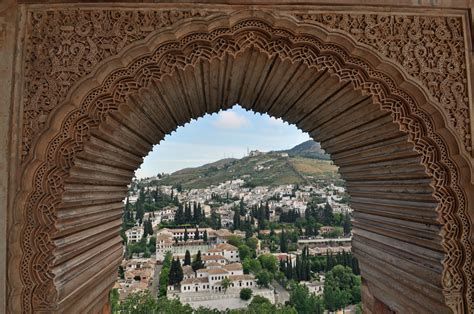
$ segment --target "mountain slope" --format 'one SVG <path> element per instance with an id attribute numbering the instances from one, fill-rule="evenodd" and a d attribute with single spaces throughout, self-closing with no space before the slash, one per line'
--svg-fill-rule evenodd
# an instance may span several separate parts
<path id="1" fill-rule="evenodd" d="M 272 186 L 286 184 L 306 184 L 312 182 L 334 182 L 340 179 L 336 166 L 329 160 L 316 159 L 315 157 L 309 158 L 306 156 L 317 156 L 326 159 L 330 157 L 323 152 L 318 143 L 311 141 L 307 141 L 289 150 L 265 153 L 259 153 L 239 159 L 223 159 L 200 167 L 183 169 L 166 176 L 159 180 L 159 184 L 166 185 L 182 184 L 185 188 L 203 188 L 212 185 L 216 185 L 225 181 L 235 179 L 243 179 L 250 185 L 256 186 L 263 185 Z"/>
<path id="2" fill-rule="evenodd" d="M 297 156 L 311 158 L 326 160 L 330 160 L 330 156 L 321 148 L 320 143 L 316 142 L 312 140 L 308 140 L 288 150 L 282 151 L 280 152 L 284 152 L 289 154 L 289 156 Z"/>

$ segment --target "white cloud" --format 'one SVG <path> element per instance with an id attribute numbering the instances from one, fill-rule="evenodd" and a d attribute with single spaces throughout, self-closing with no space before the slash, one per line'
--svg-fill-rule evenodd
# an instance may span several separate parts
<path id="1" fill-rule="evenodd" d="M 269 123 L 269 124 L 277 126 L 280 126 L 285 125 L 285 121 L 284 121 L 280 118 L 276 118 L 272 116 L 270 116 L 269 121 L 268 119 Z"/>
<path id="2" fill-rule="evenodd" d="M 249 122 L 247 118 L 232 111 L 222 111 L 218 113 L 217 119 L 214 123 L 215 126 L 219 128 L 234 129 L 240 128 L 244 126 L 249 124 Z"/>

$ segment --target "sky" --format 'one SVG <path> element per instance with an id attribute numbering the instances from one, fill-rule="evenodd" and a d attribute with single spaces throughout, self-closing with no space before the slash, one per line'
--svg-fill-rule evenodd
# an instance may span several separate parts
<path id="1" fill-rule="evenodd" d="M 137 178 L 154 176 L 159 173 L 170 173 L 184 168 L 196 167 L 228 157 L 239 158 L 244 157 L 248 150 L 270 151 L 288 149 L 310 139 L 309 135 L 280 119 L 248 111 L 235 104 L 233 108 L 210 115 L 206 115 L 183 126 L 165 137 L 163 141 L 154 146 L 153 150 L 144 160 L 143 164 L 135 173 Z"/>

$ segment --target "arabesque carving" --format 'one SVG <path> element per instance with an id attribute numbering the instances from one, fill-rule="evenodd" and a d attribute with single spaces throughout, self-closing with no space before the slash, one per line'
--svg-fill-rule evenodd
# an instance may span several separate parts
<path id="1" fill-rule="evenodd" d="M 467 73 L 463 26 L 462 17 L 451 16 L 396 15 L 379 13 L 375 14 L 341 13 L 294 14 L 299 21 L 315 22 L 326 26 L 331 29 L 344 31 L 357 41 L 375 48 L 382 55 L 402 65 L 408 74 L 420 80 L 427 90 L 441 105 L 447 114 L 450 123 L 460 136 L 467 151 L 471 153 L 472 147 L 470 124 Z"/>
<path id="2" fill-rule="evenodd" d="M 79 78 L 89 73 L 97 63 L 116 54 L 130 43 L 144 38 L 152 32 L 174 24 L 182 19 L 210 15 L 212 11 L 202 10 L 105 10 L 75 9 L 73 10 L 49 10 L 29 12 L 28 18 L 27 57 L 25 61 L 26 77 L 23 126 L 23 160 L 28 156 L 34 136 L 44 130 L 46 121 L 50 113 Z M 462 21 L 460 17 L 438 17 L 419 15 L 404 15 L 336 13 L 293 14 L 298 20 L 315 22 L 337 30 L 343 30 L 357 41 L 372 46 L 381 54 L 401 64 L 408 74 L 420 80 L 429 92 L 445 109 L 451 125 L 456 129 L 462 140 L 467 151 L 471 153 L 472 147 L 466 74 L 466 61 Z"/>
<path id="3" fill-rule="evenodd" d="M 29 196 L 26 206 L 27 224 L 23 231 L 23 254 L 21 264 L 21 276 L 25 286 L 22 293 L 24 311 L 29 312 L 32 308 L 48 310 L 53 306 L 56 298 L 52 273 L 50 267 L 54 255 L 55 213 L 63 191 L 63 186 L 76 155 L 82 148 L 89 135 L 90 130 L 99 125 L 107 115 L 114 111 L 134 93 L 167 74 L 203 59 L 219 58 L 226 54 L 233 55 L 249 47 L 255 47 L 271 56 L 276 56 L 333 73 L 343 81 L 351 82 L 355 87 L 372 96 L 373 101 L 392 113 L 393 118 L 408 135 L 422 157 L 422 162 L 433 180 L 440 221 L 443 225 L 443 246 L 446 256 L 444 261 L 443 286 L 447 303 L 454 311 L 468 310 L 465 304 L 472 304 L 472 299 L 465 300 L 463 296 L 471 297 L 473 285 L 470 265 L 472 254 L 468 239 L 470 228 L 464 194 L 458 183 L 458 170 L 450 159 L 446 145 L 435 131 L 429 116 L 419 108 L 411 96 L 385 74 L 372 68 L 369 63 L 358 57 L 351 56 L 341 47 L 334 43 L 325 43 L 316 37 L 308 34 L 296 34 L 288 29 L 275 28 L 262 19 L 250 18 L 241 21 L 228 28 L 222 28 L 209 32 L 193 33 L 176 40 L 159 45 L 154 51 L 111 73 L 100 86 L 92 90 L 82 99 L 80 107 L 70 112 L 64 119 L 60 130 L 51 140 L 47 148 L 47 159 L 35 171 L 33 192 Z M 88 25 L 97 29 L 103 34 L 104 26 L 99 25 L 107 20 L 97 19 L 92 13 L 72 12 L 75 21 L 82 21 L 73 29 L 68 22 L 63 26 L 42 24 L 43 31 L 62 32 L 51 36 L 64 37 L 59 44 L 68 46 L 66 53 L 63 46 L 51 45 L 51 54 L 43 59 L 46 78 L 51 71 L 58 74 L 52 82 L 44 81 L 43 84 L 58 84 L 56 98 L 57 103 L 73 82 L 90 69 L 86 64 L 82 48 L 74 45 L 73 37 L 86 30 Z M 64 53 L 68 64 L 73 71 L 60 67 L 51 68 L 54 59 Z M 40 93 L 44 103 L 42 111 L 45 115 L 53 108 L 47 105 L 47 93 Z M 103 17 L 116 17 L 121 15 L 112 11 L 97 13 Z M 110 56 L 106 49 L 88 61 L 96 63 L 100 56 Z M 36 21 L 42 21 L 43 13 L 35 12 Z M 85 42 L 92 41 L 94 36 L 79 37 Z M 33 110 L 35 114 L 30 115 L 30 124 L 39 113 Z M 106 38 L 115 44 L 118 37 Z M 38 86 L 27 90 L 40 90 Z M 89 48 L 97 44 L 88 43 Z M 42 62 L 33 67 L 38 69 Z"/>
<path id="4" fill-rule="evenodd" d="M 25 86 L 23 132 L 23 160 L 30 150 L 34 136 L 43 130 L 49 114 L 62 100 L 76 81 L 91 72 L 95 65 L 108 57 L 115 55 L 132 42 L 143 39 L 152 32 L 170 26 L 183 19 L 208 15 L 209 11 L 199 10 L 90 10 L 74 10 L 52 10 L 30 11 L 28 15 L 28 37 L 26 41 L 27 56 L 25 60 Z"/>

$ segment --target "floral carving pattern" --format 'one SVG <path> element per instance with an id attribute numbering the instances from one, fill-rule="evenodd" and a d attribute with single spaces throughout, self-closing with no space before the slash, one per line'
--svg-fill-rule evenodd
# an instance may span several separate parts
<path id="1" fill-rule="evenodd" d="M 57 297 L 53 280 L 54 276 L 49 267 L 53 259 L 56 207 L 60 202 L 64 184 L 77 152 L 81 150 L 91 129 L 95 127 L 131 95 L 166 74 L 193 64 L 204 58 L 222 57 L 226 53 L 233 55 L 251 46 L 255 47 L 267 53 L 334 73 L 342 80 L 351 82 L 358 88 L 370 95 L 384 109 L 391 111 L 394 119 L 409 136 L 416 149 L 422 156 L 422 162 L 432 178 L 443 230 L 443 244 L 446 254 L 443 282 L 447 302 L 454 310 L 465 309 L 463 298 L 465 288 L 473 289 L 472 276 L 469 264 L 472 259 L 468 237 L 470 232 L 463 192 L 458 183 L 458 171 L 450 158 L 445 143 L 436 133 L 429 117 L 419 109 L 413 99 L 396 85 L 387 75 L 374 69 L 361 58 L 352 57 L 337 45 L 324 43 L 312 36 L 294 34 L 287 30 L 273 28 L 264 21 L 253 19 L 240 22 L 231 27 L 208 32 L 192 34 L 175 41 L 162 44 L 153 52 L 110 74 L 99 87 L 94 89 L 83 99 L 79 108 L 72 111 L 66 116 L 60 130 L 48 145 L 46 159 L 35 171 L 33 191 L 29 196 L 26 206 L 27 223 L 22 232 L 24 244 L 21 265 L 23 308 L 26 313 L 34 309 L 50 309 Z M 122 13 L 112 11 L 96 13 L 79 11 L 47 12 L 36 12 L 30 16 L 31 27 L 41 29 L 39 34 L 52 33 L 52 45 L 39 36 L 30 47 L 27 71 L 28 75 L 25 117 L 29 132 L 25 137 L 31 143 L 32 133 L 40 131 L 48 114 L 59 101 L 65 97 L 71 85 L 94 67 L 100 60 L 118 52 L 121 41 L 116 41 L 123 36 L 128 38 L 125 30 L 130 30 L 123 21 L 119 23 L 120 36 L 109 36 L 113 32 L 104 25 L 115 25 L 108 18 L 119 19 Z M 94 37 L 94 32 L 82 38 L 80 33 L 88 30 L 87 26 L 97 30 L 98 38 Z M 137 40 L 147 35 L 142 33 L 126 40 Z M 33 47 L 47 56 L 42 57 L 32 52 Z M 169 19 L 169 13 L 155 14 L 155 21 L 163 14 Z M 82 39 L 82 44 L 87 46 L 76 45 L 77 37 Z M 41 78 L 43 83 L 35 82 L 31 77 Z M 127 21 L 136 13 L 127 12 Z M 189 16 L 196 13 L 188 12 Z"/>
<path id="2" fill-rule="evenodd" d="M 460 136 L 467 151 L 471 152 L 472 148 L 470 124 L 466 61 L 462 19 L 458 17 L 451 17 L 408 15 L 366 14 L 316 14 L 294 14 L 296 18 L 301 21 L 315 22 L 335 30 L 344 31 L 357 41 L 375 48 L 379 53 L 403 66 L 407 73 L 421 81 L 431 95 L 440 103 L 447 113 L 451 124 Z"/>
<path id="3" fill-rule="evenodd" d="M 143 39 L 152 32 L 170 26 L 183 19 L 208 15 L 209 11 L 186 10 L 112 10 L 46 10 L 29 12 L 28 20 L 28 37 L 26 42 L 27 56 L 25 63 L 25 88 L 23 130 L 23 160 L 30 150 L 33 138 L 43 129 L 49 114 L 67 94 L 70 88 L 77 80 L 91 72 L 95 65 L 108 57 L 115 55 L 127 45 L 135 41 Z"/>

